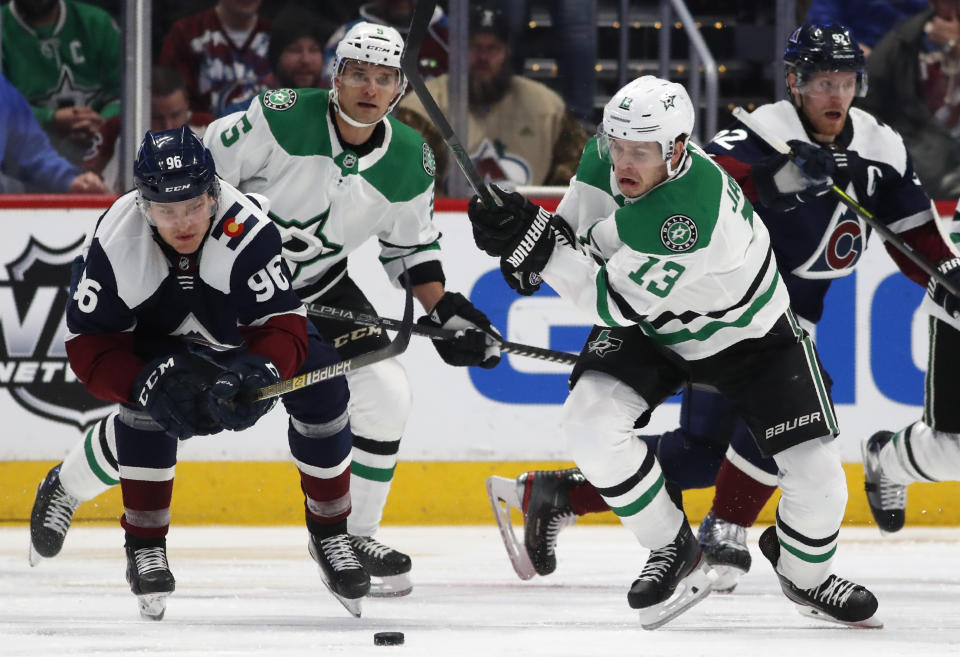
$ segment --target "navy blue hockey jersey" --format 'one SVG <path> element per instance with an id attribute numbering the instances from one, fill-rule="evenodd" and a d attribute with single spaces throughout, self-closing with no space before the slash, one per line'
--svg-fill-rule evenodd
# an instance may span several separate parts
<path id="1" fill-rule="evenodd" d="M 777 261 L 791 296 L 791 306 L 798 315 L 812 322 L 818 322 L 823 312 L 823 301 L 832 279 L 852 273 L 866 246 L 870 231 L 866 222 L 845 207 L 831 192 L 785 212 L 774 211 L 760 203 L 750 176 L 751 167 L 776 152 L 738 121 L 713 137 L 705 150 L 738 181 L 769 230 Z M 855 151 L 862 160 L 862 166 L 854 167 L 849 176 L 838 175 L 833 182 L 908 243 L 934 263 L 950 255 L 935 225 L 934 211 L 913 170 L 911 159 L 899 134 L 861 109 L 851 108 L 845 125 L 835 144 L 838 150 Z M 760 107 L 750 115 L 771 133 L 786 141 L 796 139 L 812 143 L 793 104 L 785 100 Z M 890 247 L 891 254 L 905 274 L 923 285 L 927 276 L 908 260 Z"/>
<path id="2" fill-rule="evenodd" d="M 135 341 L 173 337 L 219 352 L 243 349 L 271 358 L 285 378 L 295 373 L 306 355 L 306 324 L 304 307 L 292 289 L 281 258 L 281 241 L 278 229 L 249 198 L 221 179 L 221 199 L 209 231 L 198 253 L 187 256 L 163 247 L 138 207 L 136 191 L 121 196 L 101 218 L 88 245 L 84 271 L 67 309 L 67 352 L 73 369 L 95 397 L 127 402 L 132 384 L 145 363 L 135 353 Z"/>

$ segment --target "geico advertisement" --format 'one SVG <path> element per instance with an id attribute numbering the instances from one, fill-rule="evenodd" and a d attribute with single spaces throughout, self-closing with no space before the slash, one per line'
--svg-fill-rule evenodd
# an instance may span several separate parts
<path id="1" fill-rule="evenodd" d="M 0 460 L 61 458 L 87 425 L 109 412 L 110 406 L 87 395 L 68 367 L 63 342 L 69 264 L 102 210 L 0 209 L 0 398 Z M 844 461 L 859 461 L 858 440 L 878 429 L 898 429 L 920 416 L 927 351 L 926 319 L 917 309 L 924 290 L 901 275 L 875 236 L 856 273 L 834 282 L 816 338 L 823 361 L 834 381 L 833 394 L 839 414 Z M 427 338 L 414 336 L 401 359 L 409 376 L 415 402 L 401 443 L 401 458 L 413 460 L 490 460 L 567 459 L 559 426 L 560 408 L 566 396 L 569 366 L 509 355 L 493 370 L 454 368 L 443 364 Z M 502 282 L 496 261 L 475 248 L 464 212 L 438 212 L 448 289 L 467 294 L 509 341 L 579 353 L 589 328 L 582 317 L 545 286 L 534 297 L 518 297 Z M 288 458 L 286 418 L 280 405 L 252 429 L 183 441 L 180 458 L 206 460 L 282 460 Z M 390 285 L 378 261 L 377 240 L 372 240 L 350 258 L 350 273 L 384 317 L 401 318 L 403 293 Z M 678 397 L 658 408 L 645 431 L 651 433 L 674 429 L 678 418 Z"/>

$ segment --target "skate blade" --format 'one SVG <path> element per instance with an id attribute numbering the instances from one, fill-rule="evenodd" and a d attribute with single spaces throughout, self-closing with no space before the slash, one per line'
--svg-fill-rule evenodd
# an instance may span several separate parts
<path id="1" fill-rule="evenodd" d="M 32 542 L 29 547 L 28 557 L 29 565 L 32 567 L 34 567 L 46 559 L 36 551 Z"/>
<path id="2" fill-rule="evenodd" d="M 672 596 L 664 602 L 645 609 L 640 610 L 639 615 L 641 627 L 646 630 L 655 630 L 685 612 L 700 602 L 711 593 L 713 584 L 716 578 L 715 574 L 703 560 L 702 562 L 685 578 L 678 585 Z"/>
<path id="3" fill-rule="evenodd" d="M 510 517 L 510 508 L 516 509 L 522 519 L 522 503 L 518 494 L 515 480 L 497 476 L 491 476 L 486 479 L 486 487 L 489 499 L 497 522 L 501 537 L 511 563 L 518 577 L 523 580 L 529 580 L 537 573 L 522 543 L 517 540 Z"/>
<path id="4" fill-rule="evenodd" d="M 145 620 L 159 621 L 163 619 L 166 607 L 166 599 L 170 594 L 170 592 L 161 592 L 159 593 L 154 593 L 137 595 L 140 616 Z"/>
<path id="5" fill-rule="evenodd" d="M 739 582 L 739 579 L 748 571 L 729 565 L 710 564 L 710 566 L 717 577 L 712 586 L 712 591 L 718 593 L 727 594 L 733 592 Z"/>
<path id="6" fill-rule="evenodd" d="M 371 586 L 367 597 L 384 598 L 400 597 L 408 595 L 412 592 L 413 585 L 408 573 L 398 574 L 400 575 L 378 577 L 370 575 Z"/>
<path id="7" fill-rule="evenodd" d="M 846 621 L 838 619 L 820 610 L 815 609 L 806 605 L 795 603 L 798 611 L 801 615 L 811 618 L 857 628 L 866 629 L 880 629 L 884 626 L 883 621 L 874 615 L 861 621 Z"/>

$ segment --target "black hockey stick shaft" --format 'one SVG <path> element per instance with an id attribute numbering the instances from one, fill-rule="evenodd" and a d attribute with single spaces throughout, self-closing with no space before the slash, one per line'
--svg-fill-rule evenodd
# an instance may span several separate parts
<path id="1" fill-rule="evenodd" d="M 428 116 L 438 130 L 443 140 L 450 150 L 471 186 L 480 197 L 484 205 L 491 207 L 499 204 L 487 188 L 482 178 L 444 114 L 429 91 L 419 70 L 419 53 L 437 3 L 437 0 L 419 0 L 416 5 L 407 36 L 404 52 L 401 57 L 401 67 L 408 81 L 422 104 Z"/>
<path id="2" fill-rule="evenodd" d="M 960 290 L 942 274 L 937 270 L 935 266 L 881 222 L 869 211 L 858 203 L 834 183 L 829 189 L 846 207 L 859 216 L 869 225 L 886 241 L 896 248 L 929 276 L 938 282 L 951 294 L 955 296 L 960 296 Z M 782 154 L 787 155 L 791 160 L 795 158 L 795 154 L 786 142 L 770 133 L 741 107 L 735 107 L 732 112 L 733 116 L 770 146 Z"/>
<path id="3" fill-rule="evenodd" d="M 312 303 L 305 304 L 308 314 L 319 317 L 341 321 L 361 326 L 397 330 L 402 328 L 403 322 L 393 319 L 325 305 Z M 502 340 L 499 345 L 502 352 L 542 360 L 574 365 L 578 357 L 571 353 Z M 458 331 L 429 325 L 414 324 L 411 331 L 415 335 L 424 336 L 436 340 L 448 340 L 456 338 Z"/>
<path id="4" fill-rule="evenodd" d="M 405 302 L 403 319 L 395 324 L 397 333 L 390 344 L 380 349 L 361 354 L 294 377 L 256 390 L 242 401 L 246 402 L 257 401 L 278 396 L 316 384 L 340 376 L 344 376 L 350 372 L 380 361 L 400 355 L 407 348 L 414 324 L 413 319 L 413 294 L 409 281 L 409 277 L 405 277 Z"/>

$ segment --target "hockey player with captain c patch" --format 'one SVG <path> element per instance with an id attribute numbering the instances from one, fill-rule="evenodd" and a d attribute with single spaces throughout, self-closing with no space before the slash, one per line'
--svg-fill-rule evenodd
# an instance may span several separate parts
<path id="1" fill-rule="evenodd" d="M 749 426 L 760 450 L 779 464 L 781 496 L 777 525 L 764 532 L 760 547 L 777 571 L 784 593 L 805 613 L 853 625 L 878 627 L 876 598 L 865 588 L 830 572 L 847 497 L 845 478 L 833 440 L 838 431 L 827 384 L 813 344 L 795 320 L 766 229 L 737 183 L 688 139 L 693 130 L 693 108 L 682 86 L 648 76 L 636 79 L 613 96 L 604 109 L 603 133 L 586 146 L 577 173 L 548 230 L 538 231 L 538 209 L 518 195 L 499 193 L 504 207 L 487 208 L 474 196 L 469 211 L 478 247 L 499 258 L 508 281 L 530 282 L 538 273 L 562 296 L 597 322 L 575 366 L 561 426 L 579 469 L 640 543 L 652 551 L 627 595 L 629 606 L 639 610 L 643 627 L 656 628 L 707 596 L 713 579 L 683 511 L 671 499 L 656 457 L 633 433 L 636 423 L 688 382 L 711 385 L 733 403 Z M 620 342 L 613 358 L 589 347 L 602 335 Z M 784 431 L 767 437 L 765 429 L 784 422 Z M 571 232 L 585 244 L 584 250 L 572 247 Z M 791 421 L 806 414 L 806 424 Z"/>

